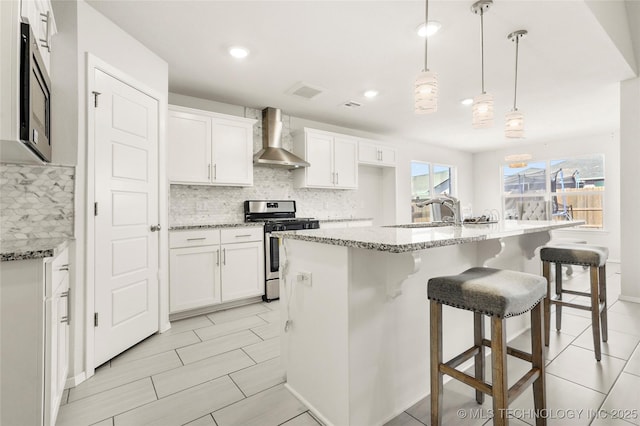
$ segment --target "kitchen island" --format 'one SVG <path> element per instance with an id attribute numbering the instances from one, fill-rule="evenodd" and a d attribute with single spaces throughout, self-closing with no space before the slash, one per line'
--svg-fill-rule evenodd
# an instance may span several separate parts
<path id="1" fill-rule="evenodd" d="M 287 387 L 326 425 L 374 426 L 384 424 L 429 394 L 429 321 L 426 285 L 429 277 L 459 273 L 474 265 L 540 273 L 540 266 L 535 254 L 536 249 L 550 240 L 550 232 L 555 229 L 580 225 L 583 221 L 502 221 L 494 224 L 472 224 L 460 226 L 402 225 L 398 226 L 296 231 L 277 233 L 281 239 L 281 285 L 282 357 L 287 377 Z M 472 312 L 444 308 L 445 359 L 461 352 L 473 344 Z M 509 318 L 508 331 L 511 338 L 528 327 L 526 318 Z"/>

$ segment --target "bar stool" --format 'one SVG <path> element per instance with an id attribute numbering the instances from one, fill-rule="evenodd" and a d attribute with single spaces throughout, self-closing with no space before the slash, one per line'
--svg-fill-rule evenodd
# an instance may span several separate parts
<path id="1" fill-rule="evenodd" d="M 476 402 L 484 403 L 484 393 L 493 397 L 493 425 L 508 425 L 508 405 L 533 383 L 535 409 L 542 414 L 536 418 L 536 426 L 547 425 L 544 411 L 546 407 L 543 338 L 542 300 L 546 290 L 544 278 L 536 275 L 499 269 L 476 267 L 457 275 L 431 278 L 428 282 L 428 297 L 430 301 L 430 329 L 431 351 L 430 360 L 431 382 L 431 426 L 442 426 L 443 375 L 446 374 L 476 389 Z M 442 304 L 474 312 L 474 345 L 444 364 L 443 359 L 442 323 Z M 531 311 L 531 354 L 507 346 L 505 321 L 507 317 L 519 315 Z M 507 354 L 532 363 L 532 368 L 509 389 L 507 378 Z M 492 371 L 492 385 L 484 381 L 484 346 L 491 347 Z M 460 364 L 474 357 L 475 377 L 456 369 Z M 491 316 L 491 341 L 484 338 L 484 315 Z"/>
<path id="2" fill-rule="evenodd" d="M 545 331 L 545 345 L 549 347 L 550 323 L 550 311 L 551 305 L 556 305 L 556 330 L 561 331 L 561 315 L 563 306 L 591 311 L 593 337 L 595 357 L 597 361 L 601 361 L 601 350 L 600 335 L 602 331 L 602 341 L 608 341 L 607 320 L 606 277 L 606 263 L 608 256 L 608 248 L 581 244 L 560 244 L 541 247 L 540 255 L 543 265 L 543 275 L 547 281 L 547 294 L 544 305 Z M 562 265 L 582 265 L 590 268 L 590 293 L 564 289 L 562 285 L 562 275 L 561 271 Z M 590 306 L 563 301 L 562 293 L 590 297 Z M 550 263 L 555 263 L 555 297 L 551 297 Z"/>

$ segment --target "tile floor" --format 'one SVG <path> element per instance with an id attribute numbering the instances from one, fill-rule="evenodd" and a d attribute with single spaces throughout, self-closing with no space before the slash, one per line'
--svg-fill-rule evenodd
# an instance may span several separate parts
<path id="1" fill-rule="evenodd" d="M 78 425 L 118 426 L 125 425 L 185 425 L 196 426 L 258 425 L 315 426 L 319 424 L 305 407 L 284 388 L 284 372 L 279 361 L 279 303 L 259 303 L 174 322 L 170 331 L 149 338 L 99 368 L 93 377 L 66 392 L 57 422 L 57 426 Z M 620 290 L 620 277 L 616 264 L 608 266 L 609 342 L 604 344 L 602 362 L 596 363 L 592 348 L 589 312 L 564 308 L 562 332 L 556 332 L 552 323 L 551 344 L 547 351 L 547 399 L 551 414 L 550 425 L 610 425 L 619 426 L 640 425 L 640 305 L 617 300 Z M 489 397 L 481 407 L 476 404 L 471 389 L 453 380 L 446 384 L 444 393 L 445 425 L 475 425 L 492 424 L 485 411 L 492 407 Z M 390 426 L 417 426 L 429 424 L 429 400 L 424 399 L 386 424 Z M 513 425 L 536 424 L 528 415 L 533 407 L 531 390 L 527 390 L 512 403 Z M 574 268 L 574 274 L 565 281 L 567 287 L 588 289 L 588 273 Z M 509 357 L 509 373 L 516 378 L 528 368 L 524 362 Z M 514 346 L 528 351 L 529 336 L 526 332 L 510 342 Z M 464 419 L 456 413 L 463 409 L 468 416 Z M 612 418 L 614 414 L 628 415 L 625 419 Z"/>

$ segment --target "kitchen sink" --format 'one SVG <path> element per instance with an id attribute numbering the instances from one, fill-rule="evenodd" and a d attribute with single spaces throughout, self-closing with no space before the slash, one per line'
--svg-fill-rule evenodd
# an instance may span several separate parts
<path id="1" fill-rule="evenodd" d="M 393 225 L 386 226 L 384 227 L 403 228 L 426 228 L 437 227 L 450 226 L 455 225 L 451 222 L 446 222 L 438 221 L 436 222 L 424 222 L 407 224 Z"/>

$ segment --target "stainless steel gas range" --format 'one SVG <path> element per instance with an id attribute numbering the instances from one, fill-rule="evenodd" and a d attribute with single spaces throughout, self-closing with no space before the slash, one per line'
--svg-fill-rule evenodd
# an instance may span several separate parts
<path id="1" fill-rule="evenodd" d="M 279 272 L 279 248 L 280 240 L 276 237 L 272 236 L 272 232 L 279 231 L 310 229 L 319 229 L 319 221 L 311 218 L 296 218 L 296 202 L 292 200 L 249 200 L 244 202 L 245 222 L 264 222 L 265 241 L 265 294 L 262 298 L 268 302 L 272 300 L 279 299 L 279 281 L 280 277 Z"/>

